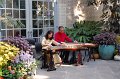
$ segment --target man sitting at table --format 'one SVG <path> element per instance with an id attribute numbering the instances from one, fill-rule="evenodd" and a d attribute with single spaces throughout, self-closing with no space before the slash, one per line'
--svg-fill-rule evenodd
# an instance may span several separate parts
<path id="1" fill-rule="evenodd" d="M 58 43 L 69 42 L 73 42 L 72 39 L 67 36 L 64 31 L 64 27 L 63 26 L 59 26 L 58 31 L 59 29 L 59 31 L 55 33 L 55 41 L 60 42 Z M 69 62 L 68 57 L 69 59 L 69 51 L 63 51 L 60 56 L 61 56 L 61 57 L 63 61 L 63 63 L 70 63 L 72 62 Z"/>

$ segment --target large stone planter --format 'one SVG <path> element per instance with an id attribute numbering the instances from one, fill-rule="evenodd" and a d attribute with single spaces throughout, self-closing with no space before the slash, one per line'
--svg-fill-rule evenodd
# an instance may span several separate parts
<path id="1" fill-rule="evenodd" d="M 99 45 L 99 52 L 101 59 L 109 60 L 113 58 L 114 53 L 115 49 L 115 46 L 113 45 Z"/>

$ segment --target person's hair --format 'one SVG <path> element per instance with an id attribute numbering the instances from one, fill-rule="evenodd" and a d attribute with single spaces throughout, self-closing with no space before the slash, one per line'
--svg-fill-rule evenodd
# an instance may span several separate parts
<path id="1" fill-rule="evenodd" d="M 50 30 L 46 33 L 45 38 L 48 39 L 52 40 L 53 38 L 54 32 Z M 51 34 L 52 32 L 52 37 L 50 38 L 48 38 L 48 35 Z"/>
<path id="2" fill-rule="evenodd" d="M 61 28 L 65 28 L 63 26 L 59 26 L 58 29 L 59 31 Z"/>

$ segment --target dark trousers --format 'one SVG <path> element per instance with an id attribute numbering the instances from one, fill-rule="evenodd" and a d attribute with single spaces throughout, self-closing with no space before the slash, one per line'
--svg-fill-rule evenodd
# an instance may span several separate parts
<path id="1" fill-rule="evenodd" d="M 69 60 L 70 51 L 66 51 L 65 50 L 61 51 L 61 52 L 60 56 L 63 62 L 63 63 L 67 63 L 72 64 L 76 62 L 76 59 L 75 52 L 72 52 L 72 55 L 70 59 Z"/>
<path id="2" fill-rule="evenodd" d="M 65 50 L 61 51 L 61 52 L 60 56 L 64 64 L 65 63 L 69 63 L 68 59 L 69 57 L 69 51 L 63 51 Z"/>
<path id="3" fill-rule="evenodd" d="M 49 50 L 44 50 L 44 55 L 43 59 L 44 57 L 43 62 L 44 62 L 42 68 L 46 68 L 47 65 L 48 67 L 49 68 L 53 68 L 54 66 L 53 56 L 53 52 L 51 50 L 47 51 Z"/>

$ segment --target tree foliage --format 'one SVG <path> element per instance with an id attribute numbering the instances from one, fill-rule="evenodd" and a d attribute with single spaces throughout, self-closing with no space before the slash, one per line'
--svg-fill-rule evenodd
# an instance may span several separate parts
<path id="1" fill-rule="evenodd" d="M 88 4 L 88 6 L 93 5 L 97 7 L 100 7 L 98 6 L 103 5 L 102 13 L 103 11 L 103 13 L 101 17 L 103 22 L 104 22 L 105 27 L 110 31 L 117 32 L 115 33 L 120 33 L 120 0 L 87 0 Z"/>

